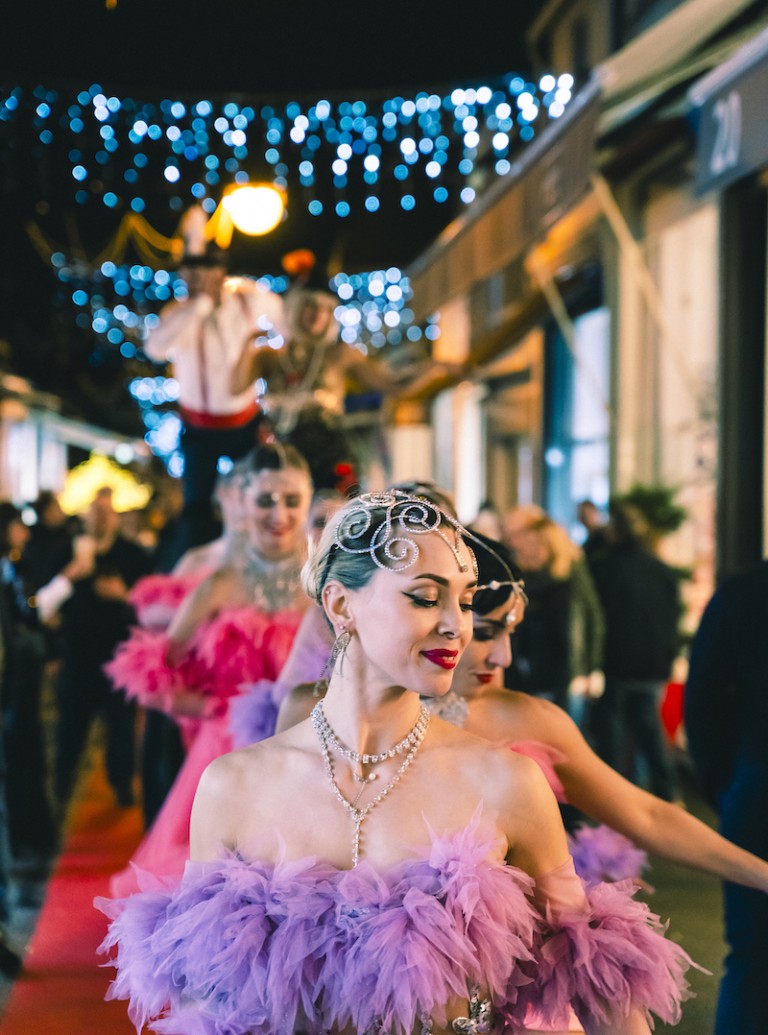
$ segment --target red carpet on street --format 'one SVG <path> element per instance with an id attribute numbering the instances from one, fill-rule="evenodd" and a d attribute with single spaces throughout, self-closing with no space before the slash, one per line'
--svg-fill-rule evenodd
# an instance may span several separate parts
<path id="1" fill-rule="evenodd" d="M 126 1003 L 102 1001 L 113 971 L 99 966 L 96 950 L 105 933 L 106 918 L 92 907 L 96 895 L 108 895 L 109 875 L 125 866 L 141 837 L 141 817 L 139 808 L 118 809 L 100 768 L 96 766 L 88 776 L 74 812 L 65 845 L 48 886 L 47 894 L 25 961 L 25 969 L 15 984 L 0 1023 L 1 1035 L 128 1035 L 135 1030 L 127 1018 Z"/>

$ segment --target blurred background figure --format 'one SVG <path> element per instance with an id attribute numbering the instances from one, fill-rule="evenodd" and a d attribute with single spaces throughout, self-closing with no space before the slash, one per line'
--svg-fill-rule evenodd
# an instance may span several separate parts
<path id="1" fill-rule="evenodd" d="M 255 377 L 246 380 L 238 391 L 231 389 L 231 378 L 245 339 L 256 333 L 264 335 L 264 322 L 278 326 L 282 318 L 281 298 L 248 279 L 227 279 L 227 254 L 209 246 L 204 252 L 185 256 L 178 270 L 188 286 L 188 299 L 170 302 L 161 310 L 159 324 L 148 335 L 143 347 L 149 357 L 158 362 L 171 361 L 179 389 L 179 404 L 183 427 L 181 449 L 184 460 L 184 507 L 177 547 L 177 558 L 187 549 L 216 537 L 217 529 L 211 503 L 221 456 L 239 459 L 256 446 L 261 419 L 254 388 Z"/>
<path id="2" fill-rule="evenodd" d="M 30 880 L 45 875 L 56 846 L 56 832 L 46 786 L 46 767 L 41 709 L 41 692 L 47 651 L 45 635 L 39 623 L 25 566 L 26 549 L 31 535 L 19 510 L 10 503 L 4 501 L 0 506 L 0 613 L 4 646 L 2 688 L 3 739 L 8 770 L 5 785 L 11 849 L 15 868 Z"/>
<path id="3" fill-rule="evenodd" d="M 0 735 L 0 974 L 10 978 L 15 978 L 21 970 L 22 960 L 10 944 L 6 931 L 6 925 L 11 918 L 11 858 L 8 813 L 6 802 L 6 783 L 7 769 L 3 737 Z M 7 644 L 5 621 L 0 626 L 0 704 L 2 702 L 5 650 Z M 2 713 L 0 713 L 0 723 L 2 723 Z"/>
<path id="4" fill-rule="evenodd" d="M 649 789 L 659 797 L 671 802 L 678 797 L 674 767 L 667 746 L 660 716 L 660 703 L 679 649 L 678 627 L 681 616 L 680 576 L 650 551 L 647 538 L 648 524 L 638 509 L 629 504 L 615 502 L 611 504 L 607 546 L 591 558 L 590 569 L 605 614 L 604 693 L 592 708 L 592 729 L 597 753 L 611 766 L 637 782 L 636 757 L 646 767 Z"/>
<path id="5" fill-rule="evenodd" d="M 685 725 L 690 753 L 703 789 L 720 815 L 720 828 L 724 836 L 764 858 L 768 858 L 768 635 L 768 561 L 757 568 L 723 582 L 707 605 L 692 646 L 688 679 L 685 690 Z M 758 1035 L 766 1029 L 764 980 L 768 967 L 768 896 L 731 883 L 724 883 L 725 928 L 729 948 L 719 994 L 715 1029 L 716 1035 Z"/>
<path id="6" fill-rule="evenodd" d="M 525 621 L 515 635 L 512 664 L 504 680 L 510 688 L 548 699 L 569 711 L 578 722 L 584 722 L 585 702 L 602 690 L 602 668 L 604 621 L 601 608 L 581 551 L 570 540 L 564 528 L 552 520 L 541 508 L 532 505 L 515 508 L 505 516 L 504 527 L 506 542 L 523 574 L 528 602 Z"/>
<path id="7" fill-rule="evenodd" d="M 28 541 L 24 547 L 23 564 L 26 579 L 33 591 L 48 583 L 64 566 L 72 558 L 72 526 L 67 516 L 62 509 L 54 492 L 42 491 L 33 505 L 37 521 L 31 527 Z"/>
<path id="8" fill-rule="evenodd" d="M 469 524 L 473 530 L 485 536 L 498 542 L 502 541 L 504 537 L 503 521 L 500 512 L 492 500 L 486 499 L 480 505 L 477 516 Z"/>
<path id="9" fill-rule="evenodd" d="M 590 499 L 584 499 L 577 506 L 577 519 L 586 531 L 586 537 L 581 545 L 582 552 L 587 559 L 607 545 L 607 522 L 604 514 Z"/>
<path id="10" fill-rule="evenodd" d="M 58 808 L 63 815 L 70 797 L 90 729 L 97 715 L 103 715 L 106 723 L 106 774 L 120 806 L 133 805 L 134 745 L 135 706 L 113 691 L 102 667 L 113 655 L 118 644 L 126 638 L 136 617 L 128 599 L 129 589 L 142 576 L 149 573 L 152 563 L 146 551 L 119 534 L 120 519 L 113 506 L 111 489 L 101 489 L 92 502 L 85 521 L 86 534 L 74 540 L 73 558 L 37 597 L 49 621 L 55 614 L 60 617 L 63 660 L 56 687 L 58 714 L 56 733 L 55 788 Z"/>

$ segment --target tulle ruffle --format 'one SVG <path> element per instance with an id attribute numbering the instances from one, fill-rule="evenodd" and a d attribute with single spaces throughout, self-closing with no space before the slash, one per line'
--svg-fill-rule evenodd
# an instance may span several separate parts
<path id="1" fill-rule="evenodd" d="M 691 995 L 684 975 L 690 966 L 697 966 L 680 946 L 665 937 L 666 926 L 645 904 L 634 900 L 635 886 L 627 880 L 619 884 L 603 883 L 585 887 L 588 904 L 586 911 L 573 908 L 558 911 L 556 916 L 545 906 L 546 922 L 537 951 L 537 965 L 533 973 L 534 981 L 522 989 L 520 998 L 550 1024 L 567 1026 L 569 1004 L 583 1022 L 607 1023 L 612 1017 L 627 1015 L 633 1007 L 643 1012 L 650 1022 L 652 1012 L 667 1024 L 676 1024 L 680 1018 L 680 1004 Z"/>
<path id="2" fill-rule="evenodd" d="M 479 981 L 497 998 L 507 997 L 518 982 L 512 973 L 521 959 L 531 961 L 537 917 L 528 897 L 531 882 L 523 873 L 486 858 L 493 842 L 466 833 L 435 840 L 430 858 L 404 863 L 383 875 L 366 861 L 351 871 L 339 871 L 310 859 L 271 865 L 247 863 L 235 857 L 204 864 L 188 863 L 182 881 L 174 888 L 150 881 L 143 892 L 121 901 L 96 901 L 112 922 L 101 951 L 115 950 L 117 975 L 107 996 L 130 1000 L 129 1015 L 137 1027 L 152 1020 L 156 1032 L 258 1035 L 290 1035 L 301 1021 L 314 1031 L 351 1025 L 361 1033 L 379 1022 L 387 1032 L 410 1033 L 415 1018 L 427 1013 L 439 1020 L 448 1001 Z"/>
<path id="3" fill-rule="evenodd" d="M 202 689 L 223 699 L 235 695 L 242 684 L 264 679 L 275 680 L 288 654 L 301 617 L 300 612 L 294 611 L 267 613 L 252 607 L 224 611 L 200 627 L 191 641 L 190 649 L 207 674 L 207 686 Z"/>
<path id="4" fill-rule="evenodd" d="M 634 1005 L 674 1022 L 686 987 L 683 974 L 690 961 L 681 948 L 664 940 L 662 924 L 624 888 L 603 885 L 590 889 L 587 913 L 575 909 L 544 920 L 531 903 L 532 880 L 501 862 L 495 841 L 483 832 L 479 816 L 462 832 L 433 838 L 429 857 L 404 862 L 383 873 L 364 860 L 355 870 L 340 871 L 311 859 L 273 864 L 248 863 L 234 855 L 212 863 L 188 863 L 182 881 L 174 886 L 149 879 L 141 893 L 120 901 L 96 901 L 112 922 L 101 951 L 112 953 L 117 973 L 107 997 L 130 1000 L 129 1014 L 137 1027 L 150 1021 L 155 1032 L 182 1035 L 286 1035 L 296 1030 L 379 1030 L 404 1035 L 426 1014 L 445 1025 L 445 1005 L 477 983 L 488 992 L 506 1033 L 524 1032 L 526 1012 L 536 1008 L 545 1019 L 566 1024 L 571 1000 L 582 1015 L 605 1020 L 614 1009 L 624 1014 Z"/>
<path id="5" fill-rule="evenodd" d="M 139 579 L 132 588 L 128 598 L 136 613 L 139 625 L 145 628 L 164 629 L 168 626 L 180 604 L 193 589 L 201 582 L 205 572 L 201 570 L 200 574 L 181 577 L 170 574 L 153 574 Z"/>
<path id="6" fill-rule="evenodd" d="M 133 699 L 146 706 L 157 707 L 162 699 L 184 688 L 199 677 L 195 671 L 193 659 L 188 659 L 183 666 L 173 666 L 168 663 L 167 656 L 169 641 L 165 632 L 134 627 L 128 639 L 119 644 L 112 659 L 104 665 L 104 670 L 116 689 L 123 690 L 128 698 Z"/>
<path id="7" fill-rule="evenodd" d="M 239 749 L 258 742 L 275 734 L 279 706 L 275 699 L 276 682 L 269 680 L 261 680 L 255 683 L 242 685 L 239 694 L 231 698 L 229 706 L 229 724 L 234 748 Z"/>
<path id="8" fill-rule="evenodd" d="M 578 875 L 589 884 L 607 881 L 637 880 L 649 866 L 647 853 L 623 835 L 603 824 L 595 827 L 583 824 L 568 838 L 569 848 Z"/>
<path id="9" fill-rule="evenodd" d="M 284 611 L 272 614 L 252 608 L 241 608 L 222 612 L 201 626 L 192 638 L 183 660 L 177 665 L 170 665 L 167 659 L 169 641 L 165 632 L 134 627 L 128 639 L 118 645 L 114 658 L 103 667 L 114 686 L 146 707 L 163 707 L 163 698 L 182 690 L 227 700 L 238 692 L 241 685 L 264 679 L 275 680 L 287 657 L 301 617 L 300 612 Z"/>

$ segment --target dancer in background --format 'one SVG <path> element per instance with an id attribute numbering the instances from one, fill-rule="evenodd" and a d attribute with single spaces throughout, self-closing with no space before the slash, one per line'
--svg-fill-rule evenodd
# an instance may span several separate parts
<path id="1" fill-rule="evenodd" d="M 181 605 L 162 642 L 154 640 L 144 659 L 134 653 L 125 658 L 118 655 L 108 668 L 115 679 L 148 707 L 160 707 L 174 715 L 186 728 L 188 748 L 184 763 L 158 815 L 135 854 L 134 864 L 161 875 L 180 873 L 189 852 L 189 817 L 199 777 L 209 762 L 232 748 L 228 716 L 228 705 L 243 683 L 274 682 L 285 662 L 307 602 L 299 586 L 299 572 L 305 556 L 305 524 L 311 496 L 311 484 L 306 463 L 290 446 L 264 445 L 253 452 L 247 497 L 248 537 L 242 553 L 203 580 Z M 115 894 L 135 889 L 135 872 L 130 868 L 112 878 Z M 271 704 L 273 729 L 276 707 Z"/>
<path id="2" fill-rule="evenodd" d="M 550 1021 L 565 1018 L 574 1000 L 588 1034 L 640 1035 L 649 1031 L 644 1015 L 651 1009 L 675 1021 L 687 956 L 661 936 L 656 918 L 612 885 L 585 890 L 573 873 L 554 799 L 536 764 L 430 716 L 418 697 L 438 698 L 449 692 L 453 671 L 471 637 L 471 603 L 477 575 L 461 526 L 420 498 L 388 493 L 362 497 L 343 508 L 326 531 L 306 575 L 307 588 L 336 630 L 334 665 L 327 694 L 309 720 L 274 738 L 217 760 L 207 771 L 196 797 L 192 828 L 192 859 L 180 883 L 102 906 L 114 919 L 105 946 L 118 945 L 118 975 L 110 994 L 131 999 L 131 1015 L 138 1026 L 158 1016 L 167 1030 L 251 1032 L 336 1031 L 491 1031 L 495 1025 L 521 1026 L 531 1005 L 543 1006 Z"/>
<path id="3" fill-rule="evenodd" d="M 227 562 L 237 564 L 247 537 L 244 495 L 248 474 L 245 459 L 236 464 L 228 474 L 218 476 L 215 495 L 223 527 L 221 536 L 210 543 L 189 549 L 178 562 L 172 573 L 159 572 L 140 579 L 132 589 L 129 599 L 136 612 L 138 626 L 120 647 L 120 656 L 124 661 L 134 650 L 144 654 L 150 641 L 159 640 L 164 648 L 166 631 L 183 601 L 206 576 Z M 178 724 L 172 717 L 154 707 L 145 712 L 142 745 L 142 806 L 145 828 L 150 826 L 162 805 L 182 765 L 185 751 Z M 114 671 L 109 664 L 107 672 Z"/>
<path id="4" fill-rule="evenodd" d="M 160 312 L 159 324 L 149 332 L 143 347 L 149 358 L 159 362 L 171 361 L 179 389 L 179 402 L 183 428 L 181 448 L 184 459 L 184 506 L 181 531 L 177 544 L 177 557 L 191 547 L 210 541 L 217 534 L 211 503 L 220 457 L 241 458 L 257 444 L 260 415 L 254 392 L 254 378 L 235 391 L 229 384 L 245 338 L 253 333 L 263 334 L 265 326 L 281 324 L 283 307 L 279 297 L 246 278 L 227 278 L 227 254 L 209 246 L 203 253 L 184 256 L 179 271 L 188 288 L 188 299 L 169 302 Z"/>

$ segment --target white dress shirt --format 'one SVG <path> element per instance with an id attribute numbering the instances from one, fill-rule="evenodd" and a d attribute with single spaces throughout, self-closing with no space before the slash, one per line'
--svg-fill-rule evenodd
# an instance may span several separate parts
<path id="1" fill-rule="evenodd" d="M 239 279 L 225 282 L 220 304 L 214 308 L 213 298 L 203 293 L 183 302 L 171 302 L 161 310 L 159 325 L 148 333 L 144 346 L 145 353 L 155 361 L 169 360 L 173 363 L 174 375 L 178 382 L 180 407 L 195 413 L 226 416 L 239 413 L 254 405 L 253 388 L 237 395 L 230 393 L 230 377 L 247 337 L 255 331 L 264 332 L 264 318 L 279 329 L 283 321 L 282 301 L 279 296 L 254 282 Z"/>

